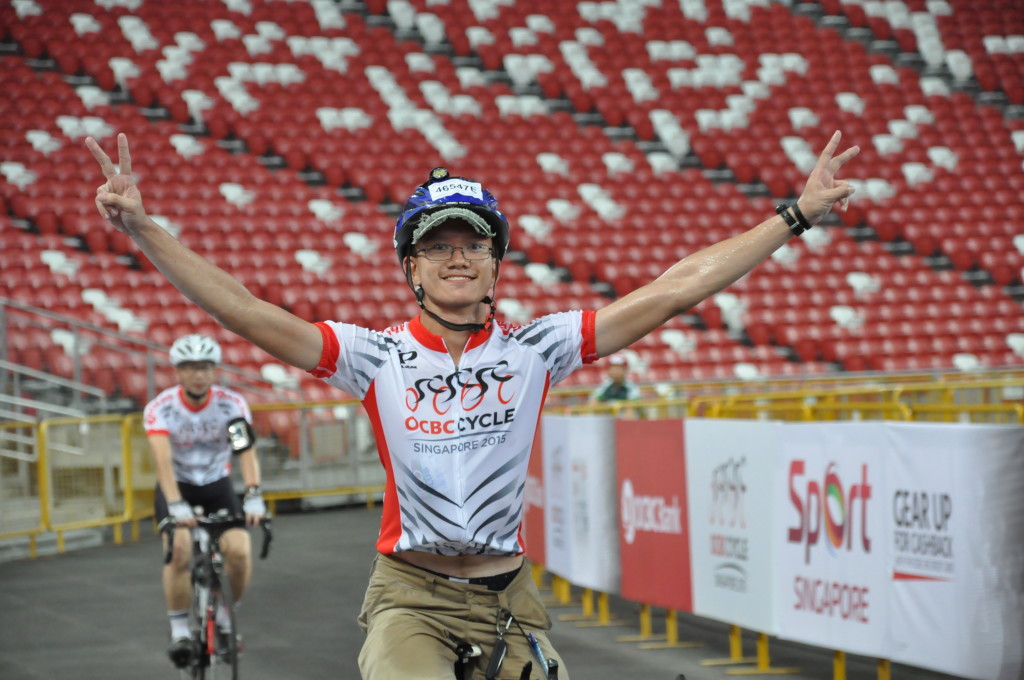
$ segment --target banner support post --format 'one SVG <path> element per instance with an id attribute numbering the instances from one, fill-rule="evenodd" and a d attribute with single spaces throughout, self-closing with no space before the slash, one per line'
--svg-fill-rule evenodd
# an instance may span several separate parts
<path id="1" fill-rule="evenodd" d="M 757 662 L 755 667 L 751 668 L 732 668 L 725 671 L 726 675 L 781 675 L 796 674 L 800 672 L 800 669 L 796 667 L 772 667 L 770 664 L 768 640 L 768 635 L 764 633 L 758 633 L 757 646 Z"/>
<path id="2" fill-rule="evenodd" d="M 711 659 L 703 660 L 699 663 L 704 666 L 717 666 L 736 665 L 753 664 L 757 662 L 757 657 L 744 657 L 742 653 L 742 629 L 736 625 L 730 625 L 729 641 L 730 655 L 728 658 Z"/>
<path id="3" fill-rule="evenodd" d="M 833 680 L 846 680 L 846 653 L 841 650 L 835 650 L 833 654 Z"/>
<path id="4" fill-rule="evenodd" d="M 599 592 L 597 599 L 597 614 L 596 619 L 592 620 L 582 621 L 576 624 L 579 628 L 604 627 L 627 625 L 625 621 L 615 618 L 611 616 L 608 593 L 603 592 Z"/>
<path id="5" fill-rule="evenodd" d="M 544 568 L 542 565 L 531 563 L 531 572 L 533 580 L 535 584 L 539 589 L 543 587 L 543 580 Z"/>
<path id="6" fill-rule="evenodd" d="M 665 625 L 665 642 L 651 642 L 638 645 L 638 649 L 676 649 L 702 647 L 703 643 L 695 641 L 679 641 L 678 636 L 678 629 L 677 612 L 674 608 L 666 610 Z"/>
<path id="7" fill-rule="evenodd" d="M 593 591 L 589 588 L 584 588 L 581 597 L 582 612 L 577 614 L 562 614 L 557 617 L 561 621 L 586 621 L 594 618 Z"/>
<path id="8" fill-rule="evenodd" d="M 619 642 L 644 642 L 660 640 L 665 640 L 665 636 L 653 634 L 651 608 L 649 604 L 643 603 L 640 604 L 639 619 L 639 625 L 640 631 L 639 635 L 625 635 L 615 638 Z"/>

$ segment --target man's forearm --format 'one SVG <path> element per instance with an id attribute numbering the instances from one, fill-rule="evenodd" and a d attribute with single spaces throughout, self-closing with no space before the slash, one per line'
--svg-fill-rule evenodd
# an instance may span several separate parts
<path id="1" fill-rule="evenodd" d="M 255 300 L 254 296 L 235 278 L 186 247 L 151 219 L 147 219 L 145 226 L 130 235 L 142 251 L 158 269 L 177 289 L 216 319 L 222 326 L 233 331 L 243 326 L 247 306 Z"/>

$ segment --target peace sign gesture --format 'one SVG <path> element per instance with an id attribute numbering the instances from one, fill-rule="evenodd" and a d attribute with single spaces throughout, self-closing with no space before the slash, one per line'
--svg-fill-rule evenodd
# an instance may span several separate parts
<path id="1" fill-rule="evenodd" d="M 97 188 L 95 203 L 101 215 L 120 231 L 129 233 L 139 227 L 146 216 L 142 204 L 141 195 L 132 176 L 131 159 L 126 135 L 120 132 L 117 137 L 118 149 L 118 167 L 114 165 L 109 157 L 92 137 L 86 138 L 86 145 L 100 166 L 106 182 Z"/>
<path id="2" fill-rule="evenodd" d="M 820 155 L 818 161 L 809 175 L 799 202 L 801 210 L 811 224 L 819 223 L 838 201 L 841 208 L 845 210 L 849 198 L 856 189 L 847 182 L 835 179 L 840 168 L 859 153 L 859 146 L 853 146 L 837 156 L 834 155 L 841 139 L 841 133 L 836 131 Z"/>

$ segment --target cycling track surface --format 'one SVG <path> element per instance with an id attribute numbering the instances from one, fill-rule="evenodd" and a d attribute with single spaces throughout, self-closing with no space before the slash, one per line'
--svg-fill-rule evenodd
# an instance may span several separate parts
<path id="1" fill-rule="evenodd" d="M 143 524 L 140 540 L 72 551 L 65 554 L 0 563 L 0 680 L 141 680 L 179 677 L 165 655 L 168 631 L 159 578 L 162 555 L 158 538 L 149 522 Z M 313 678 L 359 679 L 356 659 L 364 636 L 355 624 L 373 557 L 380 510 L 361 507 L 282 513 L 273 519 L 274 539 L 268 560 L 255 562 L 251 586 L 239 611 L 239 626 L 246 642 L 239 676 L 245 680 L 287 680 Z M 641 650 L 636 643 L 618 642 L 618 636 L 639 634 L 636 604 L 612 598 L 612 614 L 625 623 L 606 627 L 582 627 L 558 617 L 581 613 L 579 602 L 549 610 L 556 622 L 550 638 L 562 655 L 573 680 L 674 680 L 681 673 L 689 680 L 721 680 L 738 677 L 727 673 L 727 668 L 701 666 L 701 660 L 728 656 L 728 626 L 689 615 L 679 615 L 679 639 L 704 643 L 698 648 Z M 802 680 L 827 680 L 833 677 L 832 652 L 771 639 L 771 666 L 798 666 L 799 673 L 782 676 Z M 875 659 L 847 656 L 847 679 L 866 680 L 877 677 Z M 894 665 L 893 680 L 938 680 L 952 677 Z M 754 634 L 744 634 L 744 653 L 754 655 Z M 654 610 L 654 633 L 663 632 L 663 611 Z M 254 551 L 258 548 L 259 532 L 253 532 Z"/>

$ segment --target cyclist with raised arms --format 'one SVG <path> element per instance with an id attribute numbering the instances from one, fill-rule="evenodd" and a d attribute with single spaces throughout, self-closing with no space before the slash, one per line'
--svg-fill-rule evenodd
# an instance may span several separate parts
<path id="1" fill-rule="evenodd" d="M 535 659 L 532 678 L 547 677 L 540 658 L 557 660 L 562 680 L 569 675 L 545 635 L 551 624 L 524 562 L 520 532 L 528 455 L 547 389 L 583 365 L 620 350 L 743 276 L 796 234 L 821 221 L 834 205 L 844 205 L 855 189 L 835 174 L 859 152 L 856 146 L 836 155 L 841 136 L 837 131 L 823 150 L 799 200 L 752 228 L 684 258 L 655 280 L 597 310 L 577 310 L 548 315 L 525 325 L 509 325 L 494 319 L 494 293 L 501 262 L 509 247 L 510 227 L 492 195 L 477 182 L 452 176 L 437 167 L 405 204 L 393 234 L 398 260 L 420 310 L 411 320 L 381 332 L 342 322 L 311 323 L 256 297 L 227 273 L 192 252 L 146 216 L 132 173 L 127 137 L 118 135 L 119 168 L 91 138 L 86 141 L 107 181 L 97 189 L 96 204 L 101 215 L 129 235 L 172 284 L 226 327 L 279 358 L 359 397 L 373 422 L 380 458 L 386 470 L 386 490 L 376 558 L 359 622 L 367 633 L 358 663 L 365 680 L 404 678 L 450 680 L 454 663 L 469 643 L 483 650 L 472 677 L 520 677 L 521 668 Z M 507 654 L 503 676 L 495 669 L 502 646 Z"/>
<path id="2" fill-rule="evenodd" d="M 233 489 L 230 473 L 234 450 L 229 439 L 228 424 L 240 418 L 251 424 L 252 416 L 246 400 L 239 393 L 214 384 L 216 369 L 221 360 L 221 348 L 213 338 L 191 333 L 177 339 L 170 348 L 170 359 L 177 372 L 179 384 L 160 393 L 144 408 L 144 427 L 154 457 L 157 479 L 155 509 L 157 522 L 171 516 L 177 525 L 171 561 L 163 567 L 162 581 L 171 631 L 171 642 L 167 653 L 178 667 L 188 664 L 195 652 L 189 631 L 188 610 L 190 597 L 189 563 L 192 546 L 189 528 L 196 525 L 192 507 L 201 506 L 208 515 L 224 508 L 234 515 L 245 515 L 247 524 L 254 526 L 267 514 L 260 487 L 260 470 L 255 445 L 240 453 L 237 458 L 247 491 L 241 503 Z M 236 608 L 241 601 L 251 574 L 250 537 L 244 529 L 230 529 L 221 537 L 221 548 L 225 559 L 226 571 Z M 228 629 L 228 611 L 217 611 L 217 619 Z"/>

